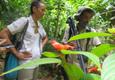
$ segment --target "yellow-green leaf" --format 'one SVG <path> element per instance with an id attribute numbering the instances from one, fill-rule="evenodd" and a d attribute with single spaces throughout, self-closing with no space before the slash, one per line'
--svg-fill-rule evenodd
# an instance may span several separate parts
<path id="1" fill-rule="evenodd" d="M 91 50 L 91 54 L 92 53 L 99 57 L 103 56 L 103 55 L 108 53 L 110 51 L 114 49 L 115 49 L 115 45 L 109 44 L 101 44 L 101 45 Z"/>
<path id="2" fill-rule="evenodd" d="M 79 51 L 75 51 L 65 50 L 60 51 L 64 54 L 81 54 L 87 57 L 91 60 L 93 61 L 93 63 L 97 65 L 100 70 L 101 70 L 100 65 L 99 57 L 98 57 L 95 55 L 89 52 Z"/>
<path id="3" fill-rule="evenodd" d="M 91 38 L 99 36 L 112 36 L 112 34 L 101 32 L 89 32 L 85 33 L 82 33 L 72 37 L 67 41 L 70 42 L 76 40 L 82 39 Z"/>
<path id="4" fill-rule="evenodd" d="M 95 74 L 88 74 L 90 73 L 86 74 L 79 80 L 101 80 L 101 77 L 99 75 Z"/>
<path id="5" fill-rule="evenodd" d="M 67 62 L 62 62 L 62 65 L 69 79 L 70 80 L 78 80 L 83 77 L 84 74 L 80 67 L 79 67 L 75 64 L 65 63 Z"/>
<path id="6" fill-rule="evenodd" d="M 42 59 L 38 58 L 36 59 L 35 59 L 27 63 L 21 65 L 15 68 L 1 74 L 0 75 L 1 76 L 2 76 L 9 73 L 22 69 L 29 67 L 32 67 L 40 65 L 45 64 L 57 63 L 61 64 L 61 60 L 60 59 L 52 58 L 40 58 Z"/>
<path id="7" fill-rule="evenodd" d="M 58 54 L 53 52 L 44 52 L 43 55 L 47 57 L 58 57 Z"/>

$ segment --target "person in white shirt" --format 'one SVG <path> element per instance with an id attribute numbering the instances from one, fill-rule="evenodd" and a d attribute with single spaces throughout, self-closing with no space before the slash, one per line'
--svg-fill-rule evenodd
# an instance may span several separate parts
<path id="1" fill-rule="evenodd" d="M 12 44 L 11 39 L 10 41 L 10 36 L 22 31 L 24 29 L 24 25 L 28 22 L 28 25 L 27 30 L 24 37 L 22 48 L 19 50 L 18 50 L 15 48 L 10 48 L 11 51 L 15 54 L 18 59 L 19 57 L 20 63 L 21 64 L 23 64 L 28 62 L 36 58 L 40 58 L 42 51 L 43 48 L 46 43 L 47 43 L 48 39 L 48 38 L 44 29 L 41 23 L 40 24 L 40 20 L 43 16 L 45 11 L 45 4 L 44 4 L 39 0 L 33 0 L 31 4 L 31 8 L 30 6 L 31 11 L 31 15 L 28 17 L 22 17 L 13 22 L 0 32 L 3 33 L 4 38 L 8 39 L 8 43 L 11 44 Z M 37 80 L 37 75 L 36 73 L 38 69 L 37 70 L 37 66 L 33 67 L 29 67 L 25 69 L 19 71 L 19 73 L 18 80 Z M 26 54 L 23 53 L 26 52 Z"/>

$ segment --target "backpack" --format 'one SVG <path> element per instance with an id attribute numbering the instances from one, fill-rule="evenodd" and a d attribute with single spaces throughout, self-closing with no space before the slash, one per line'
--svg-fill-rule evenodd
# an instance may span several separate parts
<path id="1" fill-rule="evenodd" d="M 17 57 L 11 52 L 7 52 L 5 60 L 4 72 L 5 72 L 14 68 L 18 66 L 19 65 L 19 61 Z M 27 22 L 24 27 L 24 28 L 21 33 L 18 33 L 12 36 L 12 41 L 16 48 L 17 49 L 19 49 L 17 50 L 21 49 L 23 42 L 24 36 L 26 32 L 28 25 L 28 19 Z M 7 80 L 16 80 L 18 75 L 18 71 L 14 71 L 14 72 L 9 73 L 5 75 L 4 74 L 4 79 Z"/>
<path id="2" fill-rule="evenodd" d="M 72 26 L 72 28 L 71 27 L 69 28 L 69 38 L 73 36 L 76 35 L 77 32 L 78 32 L 77 29 L 75 25 L 73 25 L 74 24 L 74 21 L 71 19 L 73 23 L 73 24 L 71 25 Z M 87 43 L 86 43 L 86 52 L 88 50 L 88 44 L 89 44 L 90 38 L 87 38 Z M 86 32 L 91 32 L 91 28 L 89 27 L 86 28 Z M 73 31 L 72 30 L 73 29 Z M 73 25 L 73 26 L 72 25 Z M 76 33 L 75 32 L 76 32 Z M 73 34 L 74 33 L 74 34 Z"/>
<path id="3" fill-rule="evenodd" d="M 69 28 L 69 38 L 77 34 L 78 31 L 76 26 L 75 25 L 74 21 L 70 16 L 67 21 L 67 23 L 68 23 L 70 27 Z M 87 38 L 86 48 L 86 52 L 88 50 L 88 46 L 90 39 L 91 38 Z M 88 58 L 87 57 L 83 55 L 83 58 L 85 63 L 88 62 Z M 91 28 L 87 27 L 86 30 L 86 32 L 91 32 Z M 80 47 L 80 49 L 81 49 L 81 48 Z"/>

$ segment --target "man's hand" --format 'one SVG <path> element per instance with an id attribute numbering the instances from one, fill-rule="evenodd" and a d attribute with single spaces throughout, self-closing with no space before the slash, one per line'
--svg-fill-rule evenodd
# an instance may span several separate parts
<path id="1" fill-rule="evenodd" d="M 4 44 L 7 40 L 8 39 L 0 39 L 0 45 Z"/>
<path id="2" fill-rule="evenodd" d="M 7 40 L 8 39 L 0 39 L 0 45 L 3 45 Z M 3 47 L 0 47 L 0 52 L 7 52 L 7 49 Z"/>
<path id="3" fill-rule="evenodd" d="M 21 60 L 27 60 L 27 59 L 32 57 L 32 54 L 28 52 L 20 52 L 16 54 L 16 57 Z"/>

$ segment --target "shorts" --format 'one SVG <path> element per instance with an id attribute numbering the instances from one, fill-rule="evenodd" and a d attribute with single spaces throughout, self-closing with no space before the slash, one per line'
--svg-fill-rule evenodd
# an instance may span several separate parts
<path id="1" fill-rule="evenodd" d="M 18 76 L 18 80 L 37 80 L 38 78 L 38 68 L 34 68 L 36 69 L 24 69 L 20 70 Z"/>

